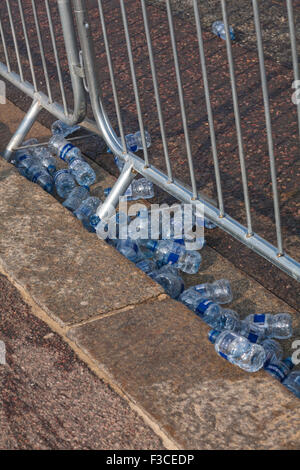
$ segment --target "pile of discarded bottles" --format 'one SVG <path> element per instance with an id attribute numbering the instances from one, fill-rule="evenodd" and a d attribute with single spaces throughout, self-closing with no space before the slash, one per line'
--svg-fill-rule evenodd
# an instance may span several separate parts
<path id="1" fill-rule="evenodd" d="M 162 286 L 169 296 L 183 303 L 212 328 L 209 334 L 209 339 L 214 345 L 216 352 L 223 358 L 249 372 L 255 372 L 263 368 L 300 398 L 300 371 L 292 371 L 294 365 L 291 357 L 283 359 L 283 350 L 278 340 L 292 338 L 292 316 L 287 313 L 272 314 L 268 313 L 252 314 L 241 320 L 236 312 L 221 305 L 232 302 L 233 297 L 229 281 L 224 279 L 191 287 L 185 290 L 184 281 L 180 273 L 194 274 L 198 272 L 202 261 L 200 251 L 187 249 L 187 238 L 184 233 L 179 239 L 174 236 L 176 219 L 171 219 L 169 236 L 162 237 L 162 226 L 160 236 L 155 240 L 148 237 L 133 239 L 128 234 L 132 225 L 140 230 L 151 226 L 151 215 L 147 209 L 141 211 L 133 218 L 121 211 L 114 213 L 109 220 L 100 220 L 97 211 L 102 202 L 99 198 L 90 194 L 90 187 L 96 182 L 96 173 L 84 159 L 80 150 L 65 138 L 80 128 L 79 126 L 69 127 L 59 120 L 52 125 L 52 136 L 47 146 L 40 146 L 35 139 L 25 142 L 22 149 L 16 151 L 12 161 L 23 175 L 50 193 L 54 191 L 64 200 L 63 205 L 77 217 L 90 232 L 96 232 L 102 239 L 105 232 L 105 240 L 145 273 Z M 143 177 L 133 181 L 124 195 L 127 200 L 149 199 L 154 197 L 154 188 L 152 183 Z M 140 131 L 126 136 L 127 147 L 133 152 L 143 149 L 143 145 Z M 113 156 L 120 172 L 125 164 L 118 156 Z M 215 228 L 214 224 L 203 217 L 202 223 L 205 228 Z M 57 170 L 57 161 L 55 156 L 64 161 L 67 167 Z M 204 238 L 200 237 L 196 242 L 197 250 L 201 249 L 205 244 Z M 128 228 L 127 237 L 121 237 L 120 233 L 123 224 Z M 145 140 L 147 147 L 151 146 L 151 137 L 145 130 Z M 111 188 L 106 188 L 105 195 L 109 194 Z M 114 234 L 110 233 L 110 227 L 113 227 Z M 193 222 L 200 223 L 196 218 Z"/>

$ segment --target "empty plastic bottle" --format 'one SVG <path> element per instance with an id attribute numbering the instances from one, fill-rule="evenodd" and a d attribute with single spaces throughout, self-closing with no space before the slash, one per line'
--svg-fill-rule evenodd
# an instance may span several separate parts
<path id="1" fill-rule="evenodd" d="M 196 292 L 200 294 L 203 299 L 208 299 L 212 300 L 216 303 L 223 304 L 229 303 L 232 301 L 233 297 L 231 289 L 230 282 L 225 279 L 221 279 L 211 283 L 207 283 L 194 286 L 192 287 Z"/>
<path id="2" fill-rule="evenodd" d="M 266 372 L 267 372 L 278 381 L 283 382 L 288 375 L 294 366 L 293 362 L 292 362 L 291 358 L 286 358 L 286 359 L 276 362 L 270 362 L 266 364 L 264 368 Z"/>
<path id="3" fill-rule="evenodd" d="M 73 212 L 77 209 L 83 201 L 89 197 L 90 193 L 89 188 L 87 187 L 81 186 L 79 187 L 75 187 L 69 194 L 67 198 L 63 203 L 63 206 L 67 208 L 69 210 Z"/>
<path id="4" fill-rule="evenodd" d="M 151 257 L 152 256 L 162 265 L 172 264 L 182 271 L 190 274 L 194 274 L 198 272 L 202 259 L 201 255 L 196 251 L 187 251 L 185 247 L 171 240 L 139 240 L 139 244 L 143 253 L 147 256 Z"/>
<path id="5" fill-rule="evenodd" d="M 49 193 L 53 193 L 52 192 L 54 188 L 54 182 L 53 178 L 45 168 L 38 162 L 34 164 L 28 169 L 27 176 L 32 182 L 37 184 L 43 188 L 43 189 Z"/>
<path id="6" fill-rule="evenodd" d="M 80 220 L 88 224 L 88 227 L 90 224 L 90 217 L 96 212 L 98 208 L 101 203 L 100 199 L 94 196 L 89 196 L 89 197 L 82 201 L 79 207 L 74 211 L 74 215 Z"/>
<path id="7" fill-rule="evenodd" d="M 54 181 L 56 189 L 58 195 L 64 199 L 66 199 L 71 192 L 76 186 L 76 183 L 74 178 L 70 171 L 66 169 L 62 169 L 54 173 Z"/>
<path id="8" fill-rule="evenodd" d="M 96 180 L 96 176 L 95 172 L 88 163 L 81 159 L 74 157 L 69 160 L 69 168 L 72 174 L 80 186 L 91 186 Z"/>
<path id="9" fill-rule="evenodd" d="M 249 340 L 250 342 L 255 343 L 261 343 L 265 338 L 265 333 L 254 324 L 248 322 L 244 320 L 240 320 L 237 324 L 234 330 L 237 333 Z"/>
<path id="10" fill-rule="evenodd" d="M 117 240 L 116 245 L 117 250 L 124 256 L 128 259 L 133 262 L 136 262 L 141 259 L 141 254 L 137 243 L 133 240 L 129 238 L 125 240 L 121 239 L 122 240 Z"/>
<path id="11" fill-rule="evenodd" d="M 31 152 L 38 160 L 42 165 L 42 166 L 46 168 L 50 174 L 53 174 L 56 170 L 56 161 L 55 157 L 53 157 L 47 148 L 43 147 L 34 147 L 36 148 L 32 148 Z"/>
<path id="12" fill-rule="evenodd" d="M 148 199 L 154 197 L 154 190 L 153 183 L 149 181 L 145 178 L 139 178 L 141 179 L 134 180 L 128 188 L 124 194 L 124 198 L 126 196 L 128 200 Z M 109 187 L 104 190 L 105 197 L 106 196 L 110 193 L 112 188 Z"/>
<path id="13" fill-rule="evenodd" d="M 212 32 L 220 38 L 224 40 L 226 39 L 226 32 L 224 23 L 221 21 L 215 21 L 212 25 Z M 229 29 L 230 31 L 230 36 L 231 40 L 235 40 L 235 34 L 233 29 L 230 25 Z"/>
<path id="14" fill-rule="evenodd" d="M 134 134 L 129 134 L 125 136 L 126 144 L 128 149 L 132 152 L 136 152 L 143 149 L 142 136 L 140 131 L 138 131 Z M 148 131 L 146 129 L 145 132 L 145 137 L 147 149 L 151 146 L 151 137 Z M 122 142 L 120 137 L 118 139 L 120 145 L 122 145 Z M 106 150 L 110 153 L 111 153 L 111 149 Z"/>
<path id="15" fill-rule="evenodd" d="M 157 265 L 153 260 L 149 259 L 142 259 L 136 263 L 136 266 L 140 269 L 145 273 L 148 274 L 153 272 L 157 270 Z"/>
<path id="16" fill-rule="evenodd" d="M 18 169 L 18 170 L 23 176 L 28 177 L 28 172 L 31 167 L 38 162 L 37 158 L 34 156 L 27 150 L 24 154 L 22 151 L 17 152 L 14 158 L 15 158 L 15 164 Z"/>
<path id="17" fill-rule="evenodd" d="M 49 141 L 48 145 L 50 152 L 57 156 L 68 163 L 74 158 L 82 160 L 82 155 L 80 149 L 76 147 L 65 139 L 62 135 L 54 135 Z"/>
<path id="18" fill-rule="evenodd" d="M 286 339 L 292 337 L 292 318 L 290 314 L 284 313 L 275 314 L 266 313 L 261 314 L 256 314 L 248 315 L 245 320 L 250 323 L 254 323 L 256 327 L 263 331 L 266 337 L 282 339 Z"/>
<path id="19" fill-rule="evenodd" d="M 51 131 L 53 135 L 59 135 L 65 137 L 66 137 L 72 134 L 81 128 L 80 127 L 79 125 L 75 125 L 71 126 L 67 124 L 60 120 L 58 120 L 54 122 L 51 127 Z"/>
<path id="20" fill-rule="evenodd" d="M 172 298 L 177 299 L 184 290 L 184 282 L 178 273 L 178 271 L 175 267 L 171 266 L 164 266 L 158 270 L 156 270 L 149 274 L 150 277 L 162 286 L 167 294 Z"/>
<path id="21" fill-rule="evenodd" d="M 300 398 L 300 371 L 296 371 L 292 372 L 285 378 L 283 382 L 282 382 L 284 386 L 288 388 L 291 392 L 295 394 L 297 398 Z"/>
<path id="22" fill-rule="evenodd" d="M 229 330 L 234 331 L 239 323 L 240 322 L 239 315 L 234 311 L 230 309 L 227 309 L 221 308 L 220 316 L 217 320 L 215 324 L 214 329 L 219 330 L 217 331 Z"/>
<path id="23" fill-rule="evenodd" d="M 232 331 L 224 331 L 220 332 L 213 329 L 209 334 L 209 339 L 215 346 L 215 350 L 220 356 L 248 372 L 255 372 L 262 368 L 265 362 L 265 351 L 261 345 L 251 343 L 247 339 Z"/>
<path id="24" fill-rule="evenodd" d="M 266 355 L 266 359 L 265 366 L 270 363 L 275 363 L 281 361 L 283 356 L 283 351 L 281 345 L 276 341 L 272 339 L 265 339 L 261 344 L 265 351 Z"/>

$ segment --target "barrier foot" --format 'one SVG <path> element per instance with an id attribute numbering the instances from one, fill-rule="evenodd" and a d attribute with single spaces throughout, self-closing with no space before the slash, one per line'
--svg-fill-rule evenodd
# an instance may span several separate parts
<path id="1" fill-rule="evenodd" d="M 11 139 L 5 150 L 4 154 L 4 158 L 9 162 L 14 151 L 21 145 L 25 138 L 28 133 L 32 127 L 38 115 L 42 109 L 41 103 L 35 100 L 32 104 L 26 115 L 24 117 L 21 123 Z"/>
<path id="2" fill-rule="evenodd" d="M 120 196 L 124 194 L 136 175 L 131 162 L 126 162 L 124 167 L 119 177 L 112 188 L 109 194 L 102 205 L 98 208 L 97 215 L 101 218 L 99 219 L 104 219 L 108 217 L 114 213 L 115 209 L 118 205 Z"/>

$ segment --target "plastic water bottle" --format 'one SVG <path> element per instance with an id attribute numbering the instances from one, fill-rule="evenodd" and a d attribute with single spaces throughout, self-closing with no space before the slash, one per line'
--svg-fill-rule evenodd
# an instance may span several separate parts
<path id="1" fill-rule="evenodd" d="M 215 21 L 212 25 L 212 32 L 220 38 L 224 40 L 226 39 L 226 32 L 224 23 L 221 21 Z M 229 30 L 230 28 L 230 36 L 231 40 L 234 40 L 235 38 L 235 34 L 233 29 L 230 25 Z"/>
<path id="2" fill-rule="evenodd" d="M 48 145 L 50 152 L 57 156 L 68 163 L 74 158 L 83 160 L 80 149 L 76 147 L 65 139 L 62 135 L 54 135 L 49 141 Z"/>
<path id="3" fill-rule="evenodd" d="M 285 378 L 283 382 L 282 382 L 284 386 L 288 388 L 291 392 L 295 394 L 297 398 L 300 398 L 300 371 L 296 371 L 292 372 Z"/>
<path id="4" fill-rule="evenodd" d="M 290 314 L 284 313 L 280 313 L 275 315 L 268 313 L 263 314 L 256 314 L 248 315 L 245 320 L 250 323 L 254 323 L 256 327 L 263 331 L 266 337 L 282 339 L 287 339 L 291 337 L 293 332 L 292 325 L 292 318 Z"/>
<path id="5" fill-rule="evenodd" d="M 265 351 L 261 345 L 251 343 L 247 339 L 232 331 L 224 331 L 220 332 L 213 329 L 209 334 L 209 339 L 215 346 L 215 350 L 219 355 L 233 364 L 238 366 L 248 372 L 255 372 L 262 368 L 265 362 Z"/>
<path id="6" fill-rule="evenodd" d="M 53 157 L 47 148 L 43 147 L 36 147 L 31 149 L 31 151 L 33 155 L 37 158 L 42 165 L 42 166 L 46 168 L 50 174 L 53 174 L 56 170 L 56 161 L 55 157 Z"/>
<path id="7" fill-rule="evenodd" d="M 28 150 L 25 154 L 21 151 L 16 153 L 15 158 L 15 164 L 18 169 L 18 170 L 23 176 L 28 177 L 28 172 L 31 167 L 35 164 L 37 163 L 37 161 L 36 157 L 32 155 Z"/>
<path id="8" fill-rule="evenodd" d="M 170 240 L 144 240 L 140 239 L 139 243 L 142 252 L 148 257 L 154 256 L 155 259 L 162 265 L 172 264 L 182 271 L 190 274 L 194 274 L 198 272 L 202 259 L 201 255 L 196 251 L 187 251 L 184 246 L 181 245 Z"/>
<path id="9" fill-rule="evenodd" d="M 72 134 L 80 129 L 80 125 L 75 125 L 71 126 L 67 124 L 60 120 L 58 120 L 53 123 L 51 127 L 51 131 L 53 135 L 59 135 L 65 137 L 66 137 Z"/>
<path id="10" fill-rule="evenodd" d="M 116 249 L 124 256 L 128 259 L 133 262 L 136 262 L 141 259 L 141 254 L 137 242 L 129 238 L 125 240 L 122 239 L 117 241 L 116 245 Z"/>
<path id="11" fill-rule="evenodd" d="M 216 303 L 223 304 L 229 303 L 232 301 L 233 297 L 229 280 L 224 279 L 220 279 L 212 283 L 208 283 L 197 285 L 192 287 L 196 292 L 200 294 L 203 299 L 208 299 L 212 300 Z"/>
<path id="12" fill-rule="evenodd" d="M 265 366 L 270 363 L 275 363 L 281 361 L 283 357 L 283 351 L 281 345 L 276 341 L 272 339 L 265 339 L 261 344 L 265 351 L 266 355 L 266 359 Z"/>
<path id="13" fill-rule="evenodd" d="M 157 265 L 153 260 L 149 259 L 142 259 L 136 263 L 136 266 L 144 272 L 144 273 L 149 274 L 156 271 L 157 269 Z"/>
<path id="14" fill-rule="evenodd" d="M 154 190 L 153 183 L 149 181 L 145 178 L 139 178 L 141 179 L 134 180 L 131 184 L 127 189 L 123 196 L 128 198 L 128 200 L 149 199 L 154 197 Z M 112 188 L 105 188 L 104 193 L 106 197 L 110 193 Z"/>
<path id="15" fill-rule="evenodd" d="M 74 215 L 80 220 L 86 223 L 89 227 L 90 223 L 90 217 L 96 212 L 98 208 L 101 203 L 100 199 L 94 196 L 89 196 L 89 197 L 82 201 L 79 207 L 74 211 Z"/>
<path id="16" fill-rule="evenodd" d="M 38 162 L 34 164 L 28 169 L 27 176 L 32 182 L 37 184 L 43 188 L 43 189 L 49 193 L 52 193 L 54 188 L 54 182 L 53 178 L 45 168 Z"/>
<path id="17" fill-rule="evenodd" d="M 66 169 L 62 169 L 54 173 L 54 181 L 56 189 L 58 195 L 64 199 L 66 199 L 71 192 L 76 186 L 76 183 L 74 178 L 70 172 L 70 171 Z"/>
<path id="18" fill-rule="evenodd" d="M 242 321 L 238 322 L 234 331 L 247 339 L 251 342 L 254 343 L 261 343 L 265 338 L 265 333 L 254 324 L 248 322 L 244 320 L 240 320 Z"/>
<path id="19" fill-rule="evenodd" d="M 156 270 L 149 274 L 150 277 L 162 286 L 167 294 L 172 298 L 177 299 L 184 290 L 184 282 L 180 276 L 179 277 L 178 271 L 175 267 L 171 266 L 164 266 L 158 270 Z"/>
<path id="20" fill-rule="evenodd" d="M 294 366 L 293 362 L 292 362 L 291 358 L 287 358 L 281 361 L 267 363 L 264 368 L 266 372 L 267 372 L 278 381 L 283 382 L 290 372 Z"/>
<path id="21" fill-rule="evenodd" d="M 68 209 L 69 210 L 73 212 L 77 209 L 84 200 L 88 198 L 90 194 L 89 189 L 88 187 L 81 186 L 79 187 L 75 187 L 69 194 L 67 198 L 63 203 L 62 205 Z"/>
<path id="22" fill-rule="evenodd" d="M 88 163 L 81 159 L 74 157 L 69 160 L 69 168 L 72 174 L 80 186 L 90 186 L 95 183 L 96 179 L 96 175 L 95 172 Z"/>
<path id="23" fill-rule="evenodd" d="M 136 152 L 139 150 L 143 150 L 142 136 L 140 131 L 138 131 L 134 134 L 129 134 L 125 136 L 126 144 L 128 149 L 132 152 Z M 147 149 L 151 146 L 151 137 L 148 131 L 146 129 L 145 132 L 145 137 Z M 118 139 L 120 145 L 122 145 L 122 141 L 120 137 Z M 106 151 L 111 154 L 111 152 L 110 148 Z"/>

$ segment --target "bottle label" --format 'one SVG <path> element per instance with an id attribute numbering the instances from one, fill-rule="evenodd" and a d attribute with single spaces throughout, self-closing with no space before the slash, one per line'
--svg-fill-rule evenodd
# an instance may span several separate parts
<path id="1" fill-rule="evenodd" d="M 255 314 L 253 320 L 254 323 L 259 323 L 264 324 L 265 322 L 265 314 Z"/>
<path id="2" fill-rule="evenodd" d="M 32 182 L 36 183 L 38 179 L 42 174 L 42 171 L 39 171 L 41 172 L 37 172 L 34 176 L 33 175 Z"/>
<path id="3" fill-rule="evenodd" d="M 271 364 L 269 363 L 265 369 L 266 370 L 273 374 L 275 376 L 281 381 L 283 381 L 286 375 L 284 373 L 276 364 Z"/>
<path id="4" fill-rule="evenodd" d="M 247 338 L 250 342 L 255 343 L 257 343 L 258 337 L 256 334 L 250 332 Z"/>
<path id="5" fill-rule="evenodd" d="M 200 302 L 197 307 L 196 312 L 197 313 L 204 314 L 207 309 L 212 305 L 215 303 L 209 300 L 205 300 L 205 301 Z"/>
<path id="6" fill-rule="evenodd" d="M 73 148 L 75 148 L 73 147 L 75 146 L 70 143 L 69 143 L 65 145 L 61 151 L 59 156 L 60 156 L 61 159 L 65 161 L 66 160 L 66 156 L 69 151 Z"/>
<path id="7" fill-rule="evenodd" d="M 173 264 L 177 263 L 178 259 L 179 259 L 179 255 L 175 253 L 170 253 L 167 260 L 167 264 Z"/>

